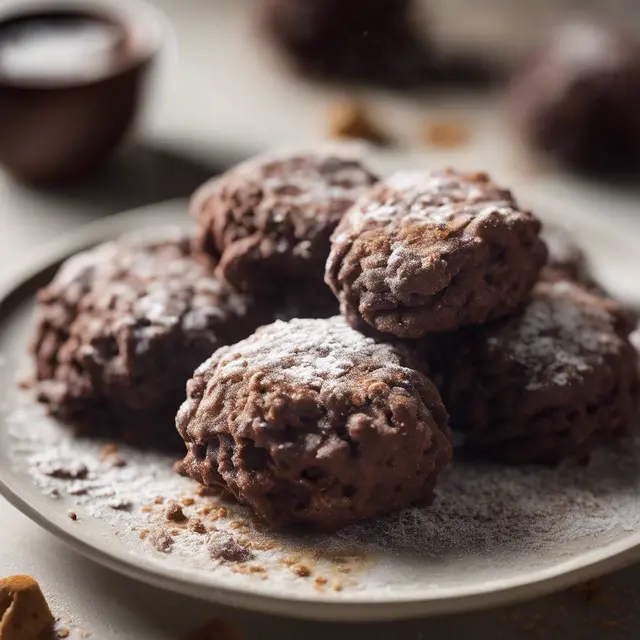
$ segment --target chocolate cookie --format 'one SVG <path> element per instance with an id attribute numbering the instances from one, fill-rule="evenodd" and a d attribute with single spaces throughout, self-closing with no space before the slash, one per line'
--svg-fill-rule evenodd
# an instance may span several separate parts
<path id="1" fill-rule="evenodd" d="M 597 445 L 627 435 L 636 424 L 639 393 L 637 356 L 627 337 L 632 328 L 623 309 L 616 303 L 592 292 L 580 285 L 566 281 L 541 282 L 534 288 L 531 301 L 522 313 L 489 325 L 468 330 L 450 339 L 440 363 L 442 380 L 441 391 L 451 415 L 451 427 L 466 434 L 465 446 L 468 451 L 485 458 L 512 463 L 556 463 L 572 455 L 582 459 Z"/>
<path id="2" fill-rule="evenodd" d="M 329 530 L 431 498 L 436 477 L 451 457 L 446 413 L 434 384 L 409 366 L 407 356 L 391 346 L 378 344 L 350 328 L 341 316 L 325 320 L 312 319 L 273 323 L 236 345 L 220 349 L 198 369 L 188 385 L 188 398 L 178 413 L 177 426 L 189 450 L 183 463 L 187 474 L 205 485 L 222 485 L 270 524 L 307 523 Z"/>
<path id="3" fill-rule="evenodd" d="M 434 76 L 437 68 L 432 49 L 425 36 L 418 33 L 413 20 L 414 1 L 408 0 L 261 0 L 261 24 L 266 34 L 279 48 L 294 68 L 305 75 L 325 79 L 399 87 L 422 86 Z"/>
<path id="4" fill-rule="evenodd" d="M 235 341 L 249 334 L 269 316 L 249 299 L 237 293 L 228 285 L 214 278 L 206 264 L 192 258 L 189 239 L 183 238 L 161 242 L 148 242 L 133 236 L 103 245 L 69 259 L 61 268 L 51 284 L 39 292 L 35 338 L 33 342 L 38 394 L 56 416 L 77 426 L 81 431 L 122 437 L 150 445 L 160 445 L 175 434 L 174 416 L 184 398 L 185 386 L 194 369 L 218 347 Z"/>
<path id="5" fill-rule="evenodd" d="M 575 170 L 598 175 L 627 174 L 640 170 L 640 111 L 637 106 L 640 102 L 640 45 L 621 33 L 596 24 L 572 23 L 559 30 L 545 48 L 514 81 L 511 98 L 511 110 L 514 121 L 525 143 L 535 150 L 542 151 Z"/>
<path id="6" fill-rule="evenodd" d="M 373 187 L 347 213 L 333 235 L 331 251 L 324 278 L 340 300 L 343 311 L 348 318 L 356 313 L 377 330 L 407 338 L 417 338 L 433 332 L 451 331 L 463 325 L 483 323 L 511 312 L 524 302 L 546 259 L 546 248 L 538 235 L 541 225 L 532 214 L 519 208 L 511 193 L 498 187 L 484 173 L 464 173 L 448 170 L 399 173 Z"/>
<path id="7" fill-rule="evenodd" d="M 330 236 L 346 210 L 377 179 L 359 161 L 326 154 L 301 154 L 260 156 L 242 164 L 201 188 L 192 200 L 191 213 L 197 222 L 198 230 L 195 242 L 197 249 L 218 262 L 218 274 L 243 291 L 282 291 L 285 286 L 324 287 L 322 276 L 330 245 Z"/>

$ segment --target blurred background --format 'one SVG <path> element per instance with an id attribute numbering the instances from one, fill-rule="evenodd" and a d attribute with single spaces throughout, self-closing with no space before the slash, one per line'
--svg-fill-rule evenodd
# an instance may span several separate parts
<path id="1" fill-rule="evenodd" d="M 638 63 L 634 40 L 640 26 L 640 5 L 632 0 L 542 0 L 536 3 L 458 0 L 244 0 L 11 0 L 0 3 L 0 112 L 3 130 L 0 163 L 24 183 L 65 183 L 72 193 L 99 177 L 109 185 L 108 196 L 127 207 L 148 199 L 187 194 L 204 176 L 250 153 L 275 145 L 305 145 L 336 138 L 370 138 L 390 154 L 421 152 L 425 156 L 464 149 L 465 157 L 479 148 L 481 163 L 500 165 L 508 148 L 522 132 L 509 118 L 510 88 L 519 79 L 525 86 L 510 113 L 539 109 L 530 119 L 542 119 L 558 103 L 567 110 L 558 137 L 579 137 L 591 127 L 589 111 L 602 112 L 598 121 L 620 120 L 620 112 L 633 112 L 632 100 Z M 127 31 L 128 44 L 108 63 L 89 68 L 100 59 L 99 34 L 56 25 L 55 13 L 105 18 Z M 78 51 L 99 51 L 79 57 L 88 61 L 82 77 L 64 59 L 64 47 L 75 38 Z M 123 66 L 135 67 L 133 74 L 99 93 L 79 90 L 74 85 L 100 84 L 121 72 Z M 522 79 L 522 67 L 546 52 L 544 76 L 563 75 L 567 77 Z M 566 34 L 553 57 L 550 43 L 562 26 L 587 23 L 583 33 Z M 11 60 L 20 60 L 20 46 L 24 55 L 44 62 L 11 69 Z M 63 105 L 51 98 L 64 87 L 71 95 Z M 102 138 L 91 152 L 79 148 L 83 144 Z M 21 30 L 16 30 L 16 16 L 29 15 Z M 628 122 L 624 138 L 635 134 L 636 122 Z M 545 106 L 530 106 L 541 94 L 547 94 Z M 130 197 L 120 198 L 110 187 L 115 184 Z M 611 77 L 626 73 L 622 89 Z M 608 166 L 592 172 L 591 178 L 605 176 Z M 571 162 L 560 159 L 560 169 L 575 169 Z M 69 154 L 79 156 L 69 171 Z M 529 151 L 539 151 L 539 143 L 529 143 Z M 138 109 L 138 91 L 146 108 Z M 58 41 L 46 34 L 58 30 Z M 628 173 L 633 167 L 625 166 L 618 173 Z M 50 61 L 61 60 L 56 70 Z M 603 44 L 603 33 L 612 37 Z"/>
<path id="2" fill-rule="evenodd" d="M 448 164 L 489 171 L 524 195 L 541 191 L 587 215 L 602 216 L 639 233 L 637 178 L 640 162 L 640 4 L 633 0 L 543 0 L 533 3 L 498 0 L 196 0 L 2 0 L 0 8 L 0 225 L 11 233 L 0 237 L 0 252 L 11 265 L 27 248 L 94 218 L 168 198 L 187 197 L 205 179 L 249 155 L 274 146 L 307 146 L 338 141 L 361 146 L 363 138 L 381 168 Z"/>

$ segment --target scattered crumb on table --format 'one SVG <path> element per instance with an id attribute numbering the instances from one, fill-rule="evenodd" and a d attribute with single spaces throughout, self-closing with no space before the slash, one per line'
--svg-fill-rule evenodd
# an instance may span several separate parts
<path id="1" fill-rule="evenodd" d="M 375 119 L 365 105 L 357 101 L 345 100 L 332 104 L 329 111 L 328 132 L 331 138 L 342 140 L 358 139 L 367 141 L 379 146 L 389 146 L 391 142 L 391 137 Z"/>
<path id="2" fill-rule="evenodd" d="M 442 120 L 426 121 L 422 127 L 421 138 L 423 142 L 429 146 L 441 149 L 450 149 L 464 146 L 469 140 L 471 136 L 471 131 L 469 125 L 464 122 L 456 120 Z"/>

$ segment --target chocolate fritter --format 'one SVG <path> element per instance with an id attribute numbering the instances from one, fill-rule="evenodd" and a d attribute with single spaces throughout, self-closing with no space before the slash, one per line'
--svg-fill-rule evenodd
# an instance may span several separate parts
<path id="1" fill-rule="evenodd" d="M 193 198 L 191 212 L 197 223 L 196 249 L 218 262 L 218 274 L 241 290 L 260 292 L 271 290 L 281 291 L 286 286 L 323 287 L 322 276 L 330 245 L 331 234 L 347 209 L 377 179 L 359 161 L 328 154 L 300 154 L 259 156 L 238 166 L 202 187 Z"/>
<path id="2" fill-rule="evenodd" d="M 278 322 L 259 329 L 254 335 L 233 346 L 221 348 L 198 369 L 188 385 L 188 397 L 177 417 L 178 430 L 188 446 L 183 466 L 190 476 L 205 485 L 222 485 L 243 502 L 251 506 L 259 517 L 272 524 L 308 523 L 329 530 L 431 498 L 437 474 L 451 457 L 446 414 L 436 387 L 420 373 L 409 367 L 406 355 L 391 346 L 379 344 L 350 328 L 341 316 L 326 320 L 312 319 Z"/>
<path id="3" fill-rule="evenodd" d="M 597 24 L 571 23 L 560 29 L 542 51 L 514 81 L 511 98 L 511 110 L 514 121 L 526 143 L 535 150 L 543 151 L 574 170 L 602 176 L 635 173 L 640 169 L 640 94 L 640 45 L 622 33 Z"/>
<path id="4" fill-rule="evenodd" d="M 89 433 L 101 433 L 128 438 L 152 446 L 159 446 L 174 434 L 174 416 L 184 398 L 185 386 L 194 369 L 217 348 L 246 336 L 265 320 L 265 314 L 248 297 L 237 293 L 228 285 L 214 278 L 206 264 L 193 258 L 189 240 L 181 237 L 164 242 L 147 242 L 137 237 L 128 237 L 77 255 L 64 263 L 52 283 L 38 293 L 36 337 L 33 342 L 38 394 L 53 414 Z"/>
<path id="5" fill-rule="evenodd" d="M 297 70 L 306 75 L 327 79 L 361 83 L 379 84 L 395 87 L 411 87 L 422 86 L 434 76 L 436 67 L 432 50 L 424 35 L 419 34 L 413 19 L 414 0 L 262 0 L 261 21 L 263 29 Z"/>
<path id="6" fill-rule="evenodd" d="M 344 314 L 351 318 L 356 313 L 377 330 L 406 338 L 418 338 L 429 333 L 451 331 L 468 324 L 480 324 L 511 312 L 524 302 L 546 259 L 546 247 L 539 237 L 540 223 L 530 212 L 520 209 L 510 191 L 497 187 L 485 173 L 464 173 L 449 170 L 398 173 L 376 185 L 347 212 L 332 237 L 332 249 L 327 263 L 325 279 L 339 299 Z"/>
<path id="7" fill-rule="evenodd" d="M 486 326 L 474 328 L 451 338 L 440 363 L 442 379 L 441 392 L 451 415 L 451 427 L 466 434 L 465 446 L 468 451 L 485 458 L 512 463 L 556 463 L 567 457 L 585 458 L 595 446 L 627 435 L 636 424 L 639 393 L 637 356 L 628 338 L 631 327 L 622 308 L 610 299 L 604 298 L 578 284 L 565 281 L 541 282 L 534 288 L 531 301 L 521 314 Z"/>

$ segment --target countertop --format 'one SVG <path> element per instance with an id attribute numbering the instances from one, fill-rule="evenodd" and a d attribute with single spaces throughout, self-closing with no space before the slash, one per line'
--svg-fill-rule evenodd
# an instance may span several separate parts
<path id="1" fill-rule="evenodd" d="M 45 242 L 92 219 L 170 197 L 185 196 L 210 175 L 246 153 L 277 143 L 312 142 L 322 137 L 321 106 L 311 112 L 302 108 L 300 101 L 286 99 L 291 87 L 277 80 L 264 81 L 249 73 L 238 78 L 231 61 L 242 57 L 250 70 L 254 62 L 246 50 L 248 32 L 219 27 L 212 32 L 212 25 L 233 24 L 248 4 L 210 0 L 155 0 L 168 15 L 177 34 L 180 56 L 170 55 L 137 136 L 102 173 L 81 186 L 38 191 L 19 184 L 0 173 L 0 278 L 9 277 L 12 269 Z M 38 578 L 56 614 L 70 620 L 72 627 L 85 629 L 101 640 L 178 640 L 208 619 L 219 616 L 232 620 L 249 638 L 318 639 L 327 637 L 372 640 L 401 637 L 409 640 L 472 637 L 506 639 L 536 638 L 572 640 L 605 639 L 629 640 L 640 636 L 640 617 L 633 612 L 640 595 L 640 565 L 598 580 L 596 584 L 504 609 L 435 619 L 370 625 L 346 625 L 293 621 L 225 609 L 154 589 L 119 576 L 82 558 L 39 528 L 0 498 L 0 576 L 26 572 Z M 612 214 L 631 234 L 640 232 L 640 223 L 636 217 L 636 194 L 611 192 Z M 273 118 L 273 126 L 265 127 L 256 111 L 261 105 L 246 98 L 256 83 L 275 105 L 288 110 L 286 118 Z M 568 186 L 577 199 L 590 199 L 590 187 Z M 301 127 L 301 122 L 319 122 L 318 126 Z M 242 131 L 234 130 L 233 123 L 242 122 Z M 317 89 L 303 89 L 312 97 Z"/>

